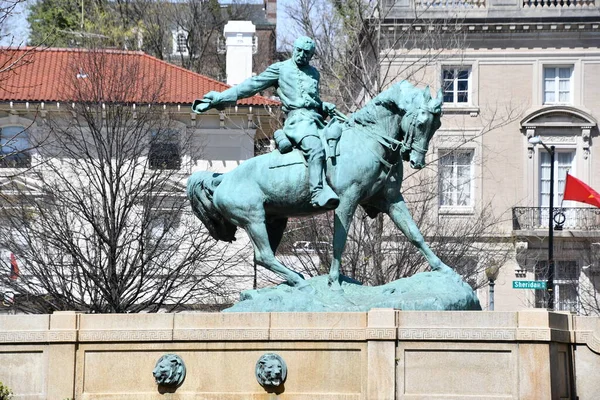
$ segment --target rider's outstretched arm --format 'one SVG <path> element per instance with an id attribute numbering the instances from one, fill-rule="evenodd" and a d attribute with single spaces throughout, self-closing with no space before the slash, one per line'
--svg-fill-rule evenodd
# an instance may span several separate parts
<path id="1" fill-rule="evenodd" d="M 277 85 L 279 74 L 280 63 L 275 63 L 266 69 L 263 73 L 245 80 L 241 83 L 220 93 L 213 91 L 205 94 L 203 98 L 195 101 L 192 107 L 193 111 L 200 113 L 206 111 L 211 108 L 215 108 L 230 103 L 234 103 L 240 99 L 250 97 L 269 87 Z"/>

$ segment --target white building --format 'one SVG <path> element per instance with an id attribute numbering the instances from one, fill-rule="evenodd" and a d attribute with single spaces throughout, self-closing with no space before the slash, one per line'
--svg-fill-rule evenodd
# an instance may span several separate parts
<path id="1" fill-rule="evenodd" d="M 136 281 L 139 299 L 149 299 L 148 281 L 144 284 L 137 276 L 146 274 L 152 265 L 160 264 L 150 282 L 164 282 L 155 289 L 160 292 L 170 282 L 180 282 L 182 293 L 205 285 L 207 303 L 216 302 L 217 292 L 235 275 L 235 284 L 228 292 L 251 288 L 253 283 L 252 257 L 233 258 L 247 243 L 241 243 L 226 250 L 198 235 L 192 251 L 185 241 L 204 229 L 185 203 L 185 181 L 194 170 L 229 171 L 254 155 L 269 139 L 278 122 L 274 116 L 280 103 L 258 96 L 240 101 L 237 106 L 198 115 L 191 111 L 191 103 L 211 90 L 222 91 L 229 86 L 139 52 L 65 49 L 25 49 L 4 51 L 1 55 L 23 57 L 23 64 L 3 76 L 0 92 L 0 191 L 3 219 L 18 210 L 27 210 L 21 226 L 3 224 L 3 264 L 7 271 L 3 282 L 8 301 L 26 301 L 24 285 L 31 298 L 52 298 L 53 285 L 57 286 L 57 296 L 75 294 L 81 287 L 73 282 L 91 270 L 107 271 L 93 286 L 100 287 L 110 281 Z M 10 253 L 16 254 L 20 277 L 10 280 Z M 124 213 L 113 218 L 120 223 L 94 223 L 94 212 L 109 220 L 111 206 L 114 213 Z M 52 270 L 60 281 L 42 284 L 40 276 L 44 270 Z M 191 254 L 190 263 L 184 267 L 191 279 L 172 273 Z M 225 259 L 236 267 L 211 269 Z M 67 225 L 69 234 L 79 237 L 60 237 L 59 233 Z M 105 251 L 111 239 L 117 250 Z M 86 309 L 74 299 L 73 309 Z M 207 269 L 214 278 L 193 276 L 204 274 Z M 121 297 L 133 289 L 123 287 Z M 158 302 L 172 303 L 173 299 L 164 298 Z M 131 253 L 118 253 L 125 246 Z M 68 203 L 75 207 L 60 211 Z M 59 270 L 69 268 L 63 277 Z M 197 250 L 203 257 L 194 259 Z M 131 226 L 139 226 L 138 231 L 130 230 Z M 96 175 L 115 174 L 109 178 Z M 59 206 L 54 198 L 62 198 Z M 134 277 L 127 278 L 128 269 Z M 143 261 L 130 260 L 139 256 Z M 161 246 L 151 246 L 161 240 Z M 123 305 L 115 305 L 115 312 Z"/>

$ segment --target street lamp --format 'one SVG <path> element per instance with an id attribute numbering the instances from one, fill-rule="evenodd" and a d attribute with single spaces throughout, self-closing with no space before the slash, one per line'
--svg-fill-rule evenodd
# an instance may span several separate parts
<path id="1" fill-rule="evenodd" d="M 534 136 L 529 139 L 529 143 L 534 144 L 541 144 L 550 155 L 550 173 L 549 216 L 548 227 L 549 231 L 548 252 L 548 272 L 547 281 L 548 303 L 548 309 L 552 312 L 554 309 L 554 282 L 555 268 L 553 254 L 553 239 L 554 229 L 553 225 L 554 213 L 554 174 L 555 152 L 555 146 L 549 146 L 545 145 L 539 136 Z"/>
<path id="2" fill-rule="evenodd" d="M 489 296 L 488 311 L 494 311 L 494 290 L 495 282 L 498 277 L 500 268 L 495 264 L 485 269 L 485 273 L 489 283 Z"/>

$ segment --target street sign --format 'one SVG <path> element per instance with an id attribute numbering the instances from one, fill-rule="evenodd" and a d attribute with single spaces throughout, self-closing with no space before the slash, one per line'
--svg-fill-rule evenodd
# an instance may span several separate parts
<path id="1" fill-rule="evenodd" d="M 513 281 L 513 289 L 524 289 L 545 290 L 547 287 L 547 282 L 545 281 Z"/>

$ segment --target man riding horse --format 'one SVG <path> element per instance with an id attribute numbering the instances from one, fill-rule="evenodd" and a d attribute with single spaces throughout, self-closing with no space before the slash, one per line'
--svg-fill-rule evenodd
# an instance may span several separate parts
<path id="1" fill-rule="evenodd" d="M 303 154 L 308 164 L 308 177 L 311 194 L 311 203 L 314 208 L 335 209 L 339 203 L 339 198 L 326 182 L 323 172 L 325 157 L 325 152 L 318 132 L 325 127 L 324 118 L 333 113 L 336 107 L 334 104 L 321 101 L 319 93 L 320 74 L 309 62 L 314 54 L 315 44 L 311 38 L 304 36 L 297 39 L 294 43 L 293 55 L 291 59 L 271 65 L 261 74 L 248 79 L 236 86 L 219 93 L 214 91 L 209 92 L 201 99 L 195 101 L 192 107 L 193 111 L 200 113 L 219 106 L 252 96 L 269 87 L 275 87 L 282 103 L 282 107 L 287 116 L 283 130 L 285 134 L 290 140 Z"/>

